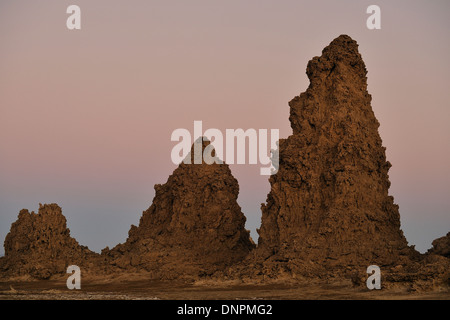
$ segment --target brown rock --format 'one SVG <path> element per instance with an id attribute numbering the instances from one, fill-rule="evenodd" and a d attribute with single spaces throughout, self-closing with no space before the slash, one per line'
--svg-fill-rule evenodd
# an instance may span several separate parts
<path id="1" fill-rule="evenodd" d="M 358 44 L 347 35 L 341 35 L 322 51 L 322 56 L 313 58 L 308 64 L 306 72 L 310 81 L 308 90 L 290 101 L 290 120 L 293 134 L 279 143 L 279 172 L 270 178 L 271 190 L 267 198 L 267 203 L 262 205 L 262 223 L 259 232 L 258 254 L 269 261 L 282 262 L 291 272 L 309 274 L 318 270 L 324 271 L 339 267 L 368 266 L 372 264 L 382 266 L 398 264 L 418 254 L 413 248 L 409 247 L 401 229 L 398 208 L 388 190 L 390 185 L 388 171 L 391 165 L 386 159 L 385 152 L 378 130 L 379 124 L 371 107 L 371 97 L 367 90 L 366 67 L 358 51 Z"/>
<path id="2" fill-rule="evenodd" d="M 30 276 L 39 279 L 47 279 L 56 274 L 65 274 L 66 270 L 69 265 L 78 265 L 80 268 L 89 264 L 88 259 L 94 258 L 99 255 L 89 250 L 87 247 L 79 245 L 77 241 L 70 236 L 70 231 L 66 225 L 66 219 L 63 215 L 60 207 L 56 204 L 40 204 L 38 214 L 29 211 L 25 209 L 21 210 L 16 221 L 12 224 L 10 232 L 7 235 L 4 242 L 5 254 L 0 264 L 0 276 L 5 277 Z"/>
<path id="3" fill-rule="evenodd" d="M 193 164 L 181 163 L 164 185 L 155 184 L 155 195 L 152 205 L 143 213 L 138 227 L 132 225 L 127 241 L 110 250 L 101 253 L 110 259 L 111 264 L 129 270 L 145 270 L 159 279 L 187 278 L 213 274 L 244 258 L 254 246 L 249 236 L 249 232 L 244 228 L 246 219 L 237 202 L 239 188 L 237 180 L 233 177 L 227 164 L 206 164 L 203 160 L 202 164 L 194 164 L 194 144 L 190 156 Z M 194 143 L 202 143 L 201 148 L 202 152 L 210 141 L 202 142 L 198 140 Z"/>
<path id="4" fill-rule="evenodd" d="M 355 286 L 365 286 L 367 266 L 374 264 L 381 268 L 383 288 L 407 284 L 412 291 L 448 288 L 450 284 L 450 233 L 434 241 L 427 255 L 421 255 L 408 245 L 401 229 L 398 207 L 388 192 L 390 185 L 388 171 L 391 165 L 387 160 L 378 131 L 379 124 L 370 106 L 371 98 L 367 91 L 367 72 L 356 42 L 346 35 L 341 35 L 308 63 L 307 72 L 310 82 L 308 89 L 290 102 L 290 119 L 293 135 L 279 141 L 279 159 L 278 172 L 270 178 L 271 190 L 262 206 L 262 222 L 259 231 L 260 238 L 256 251 L 245 227 L 245 218 L 237 201 L 239 187 L 228 166 L 220 161 L 210 164 L 203 162 L 196 164 L 195 145 L 202 154 L 210 143 L 200 138 L 195 142 L 187 158 L 192 164 L 181 163 L 164 185 L 155 185 L 155 195 L 152 205 L 143 213 L 138 226 L 131 226 L 128 239 L 112 249 L 105 248 L 100 256 L 81 245 L 71 237 L 60 207 L 55 204 L 40 206 L 38 214 L 22 209 L 5 240 L 5 257 L 0 258 L 0 277 L 31 276 L 42 280 L 65 272 L 68 265 L 75 264 L 97 276 L 146 271 L 145 278 L 161 279 L 192 279 L 213 275 L 218 279 L 240 279 L 244 281 L 259 282 L 270 280 L 326 280 L 347 278 Z M 217 160 L 212 150 L 210 160 Z"/>
<path id="5" fill-rule="evenodd" d="M 440 255 L 445 257 L 450 258 L 450 231 L 447 235 L 434 240 L 432 243 L 432 248 L 428 250 L 428 253 L 433 254 Z"/>

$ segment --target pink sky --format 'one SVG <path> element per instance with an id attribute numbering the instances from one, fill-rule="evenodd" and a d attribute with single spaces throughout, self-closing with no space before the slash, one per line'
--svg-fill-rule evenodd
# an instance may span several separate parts
<path id="1" fill-rule="evenodd" d="M 193 120 L 202 120 L 204 128 L 280 129 L 280 138 L 290 134 L 288 101 L 305 90 L 309 83 L 305 74 L 307 62 L 340 34 L 348 34 L 358 42 L 368 70 L 369 93 L 373 96 L 372 108 L 381 124 L 380 131 L 390 163 L 391 194 L 400 208 L 402 227 L 409 242 L 422 251 L 429 249 L 432 240 L 450 231 L 450 90 L 450 41 L 448 36 L 450 5 L 448 1 L 376 1 L 382 11 L 382 30 L 367 30 L 366 25 L 368 1 L 268 1 L 264 0 L 228 1 L 80 1 L 0 1 L 0 244 L 4 239 L 21 208 L 37 211 L 39 203 L 58 203 L 62 208 L 72 235 L 82 244 L 98 252 L 103 248 L 125 241 L 130 225 L 137 224 L 143 211 L 150 206 L 154 194 L 153 185 L 165 182 L 175 167 L 169 156 L 175 143 L 170 141 L 171 132 L 179 127 L 193 131 Z M 239 202 L 247 219 L 247 227 L 256 241 L 260 221 L 260 205 L 265 200 L 270 187 L 267 178 L 259 175 L 259 166 L 231 165 L 231 171 L 240 183 Z M 82 14 L 82 30 L 70 32 L 66 27 L 66 8 L 71 4 L 79 4 Z"/>

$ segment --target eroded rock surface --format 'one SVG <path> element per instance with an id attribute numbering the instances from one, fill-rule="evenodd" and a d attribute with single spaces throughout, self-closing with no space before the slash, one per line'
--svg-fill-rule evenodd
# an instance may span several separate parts
<path id="1" fill-rule="evenodd" d="M 197 140 L 187 158 L 192 164 L 181 163 L 164 185 L 155 184 L 155 194 L 152 205 L 143 213 L 138 226 L 131 226 L 127 241 L 111 249 L 105 248 L 100 255 L 92 252 L 72 238 L 61 210 L 56 204 L 40 206 L 38 214 L 22 209 L 5 240 L 5 257 L 0 258 L 0 277 L 27 276 L 43 280 L 65 272 L 68 264 L 75 264 L 88 271 L 94 270 L 93 276 L 111 275 L 126 280 L 129 275 L 145 273 L 145 279 L 198 279 L 211 276 L 213 280 L 243 280 L 255 283 L 281 279 L 313 281 L 351 279 L 354 285 L 364 286 L 367 278 L 366 269 L 370 264 L 381 267 L 383 287 L 408 284 L 411 291 L 434 288 L 441 289 L 450 285 L 450 234 L 435 240 L 428 254 L 422 255 L 407 243 L 400 226 L 399 208 L 389 194 L 389 164 L 378 130 L 379 125 L 371 106 L 371 97 L 367 90 L 367 70 L 358 49 L 358 44 L 348 36 L 341 35 L 308 63 L 307 72 L 310 84 L 306 91 L 290 101 L 290 120 L 293 133 L 286 139 L 280 139 L 278 172 L 270 178 L 271 190 L 262 206 L 262 218 L 257 249 L 245 228 L 245 218 L 237 201 L 240 186 L 225 163 L 208 164 L 203 161 L 195 165 L 195 145 L 202 154 L 208 148 L 215 161 L 209 141 Z"/>
<path id="2" fill-rule="evenodd" d="M 4 242 L 5 254 L 0 263 L 0 277 L 18 277 L 22 276 L 40 279 L 47 279 L 54 275 L 64 275 L 69 265 L 77 265 L 80 267 L 93 267 L 99 255 L 91 251 L 86 247 L 79 244 L 75 239 L 70 236 L 70 231 L 66 225 L 66 219 L 62 213 L 61 208 L 56 204 L 40 204 L 38 213 L 30 212 L 25 209 L 21 210 L 16 221 L 12 225 L 10 231 L 7 235 Z"/>
<path id="3" fill-rule="evenodd" d="M 131 227 L 127 241 L 110 250 L 106 250 L 102 253 L 111 260 L 111 264 L 127 270 L 144 270 L 153 274 L 153 278 L 166 279 L 193 277 L 213 274 L 243 259 L 254 246 L 245 227 L 246 219 L 237 202 L 239 188 L 237 180 L 233 177 L 227 164 L 207 164 L 203 161 L 199 164 L 194 164 L 194 145 L 200 142 L 202 152 L 209 145 L 209 141 L 196 140 L 189 156 L 192 160 L 190 164 L 181 163 L 164 185 L 155 184 L 155 194 L 152 205 L 143 213 L 138 226 Z"/>
<path id="4" fill-rule="evenodd" d="M 348 36 L 342 35 L 331 42 L 323 51 L 321 57 L 314 57 L 308 64 L 306 72 L 310 81 L 308 90 L 290 101 L 290 120 L 293 134 L 279 143 L 279 172 L 270 178 L 271 189 L 266 204 L 262 206 L 262 223 L 259 232 L 259 252 L 266 257 L 286 261 L 289 269 L 298 269 L 299 273 L 305 270 L 304 262 L 308 261 L 308 267 L 322 269 L 363 265 L 389 265 L 401 263 L 404 258 L 417 254 L 408 244 L 400 228 L 400 219 L 398 208 L 388 190 L 390 185 L 388 171 L 391 165 L 386 159 L 385 152 L 378 130 L 379 124 L 371 107 L 371 97 L 367 90 L 366 68 L 358 49 L 358 44 Z"/>
<path id="5" fill-rule="evenodd" d="M 448 235 L 436 239 L 432 242 L 432 246 L 434 246 L 427 252 L 429 253 L 443 256 L 449 258 L 450 258 L 450 232 L 446 234 Z"/>

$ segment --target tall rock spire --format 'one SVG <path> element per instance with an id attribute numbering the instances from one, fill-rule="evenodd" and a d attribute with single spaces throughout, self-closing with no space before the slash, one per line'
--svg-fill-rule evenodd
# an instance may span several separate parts
<path id="1" fill-rule="evenodd" d="M 315 57 L 307 64 L 307 75 L 311 83 L 306 91 L 290 101 L 290 120 L 293 134 L 279 143 L 279 172 L 270 178 L 271 189 L 266 204 L 262 206 L 262 223 L 259 232 L 259 251 L 266 256 L 273 256 L 286 260 L 306 261 L 321 267 L 363 265 L 377 264 L 382 265 L 398 263 L 403 255 L 410 256 L 415 251 L 409 247 L 401 229 L 398 207 L 388 192 L 390 185 L 388 171 L 391 165 L 386 159 L 385 151 L 378 130 L 379 124 L 371 107 L 371 97 L 367 90 L 366 67 L 358 51 L 358 44 L 347 35 L 341 35 L 330 43 L 323 51 L 321 57 Z"/>

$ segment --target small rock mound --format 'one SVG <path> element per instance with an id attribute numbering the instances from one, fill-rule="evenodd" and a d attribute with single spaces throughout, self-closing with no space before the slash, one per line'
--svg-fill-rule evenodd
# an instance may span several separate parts
<path id="1" fill-rule="evenodd" d="M 40 204 L 38 214 L 31 212 L 25 209 L 21 210 L 16 221 L 12 225 L 10 231 L 7 235 L 4 242 L 5 255 L 0 262 L 0 268 L 2 277 L 13 277 L 28 276 L 38 279 L 49 279 L 52 275 L 65 274 L 68 266 L 74 264 L 81 267 L 91 265 L 92 267 L 92 261 L 88 260 L 99 255 L 89 250 L 87 247 L 79 245 L 77 241 L 70 236 L 70 231 L 66 225 L 66 218 L 63 216 L 61 208 L 56 204 Z"/>
<path id="2" fill-rule="evenodd" d="M 202 153 L 210 143 L 199 138 L 193 145 L 190 154 L 191 164 L 181 163 L 164 185 L 155 184 L 155 194 L 152 205 L 143 213 L 138 227 L 132 225 L 127 241 L 110 250 L 104 250 L 102 255 L 107 256 L 112 265 L 129 270 L 144 270 L 150 273 L 152 278 L 163 279 L 188 278 L 211 275 L 244 258 L 255 247 L 249 236 L 249 231 L 245 229 L 245 218 L 237 201 L 239 190 L 238 182 L 232 175 L 228 165 L 223 163 L 206 164 L 203 159 L 199 164 L 194 164 L 195 153 L 194 148 L 197 143 Z M 209 153 L 214 156 L 214 151 Z"/>
<path id="3" fill-rule="evenodd" d="M 429 251 L 428 249 L 428 253 L 433 254 L 440 255 L 445 257 L 450 258 L 450 232 L 446 234 L 448 235 L 436 239 L 432 242 L 432 246 L 433 246 Z"/>

